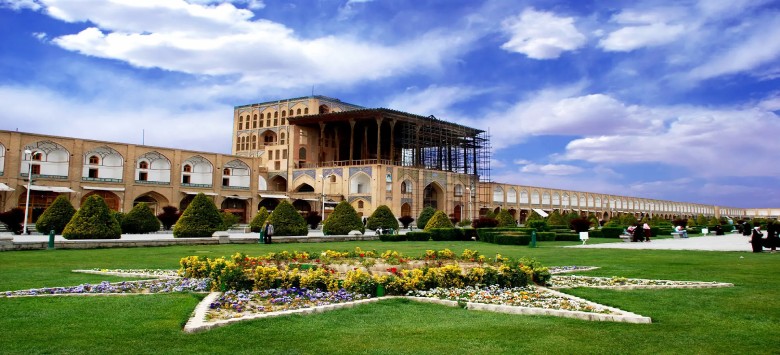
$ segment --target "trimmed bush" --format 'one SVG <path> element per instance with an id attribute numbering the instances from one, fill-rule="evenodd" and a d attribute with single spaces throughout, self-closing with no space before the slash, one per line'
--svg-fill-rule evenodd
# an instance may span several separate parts
<path id="1" fill-rule="evenodd" d="M 35 227 L 37 231 L 44 234 L 48 234 L 51 230 L 55 230 L 55 234 L 61 234 L 67 224 L 76 213 L 75 209 L 65 195 L 59 195 L 47 209 L 40 216 L 35 223 Z"/>
<path id="2" fill-rule="evenodd" d="M 603 227 L 601 230 L 602 233 L 604 238 L 619 238 L 622 234 L 624 230 L 624 228 L 620 227 Z"/>
<path id="3" fill-rule="evenodd" d="M 97 195 L 93 195 L 87 198 L 85 202 L 69 222 L 64 229 L 62 235 L 66 239 L 119 239 L 122 233 L 121 228 L 117 220 L 111 215 L 110 210 L 103 198 Z"/>
<path id="4" fill-rule="evenodd" d="M 463 234 L 462 229 L 454 228 L 434 228 L 430 230 L 431 236 L 432 241 L 458 241 L 463 240 Z"/>
<path id="5" fill-rule="evenodd" d="M 603 234 L 602 230 L 590 230 L 589 232 L 588 230 L 589 236 L 589 238 L 604 238 L 604 234 Z"/>
<path id="6" fill-rule="evenodd" d="M 306 221 L 290 202 L 286 200 L 282 200 L 276 207 L 268 219 L 274 228 L 273 236 L 306 236 L 308 233 L 308 227 Z"/>
<path id="7" fill-rule="evenodd" d="M 431 234 L 430 232 L 422 231 L 417 231 L 413 232 L 409 232 L 405 234 L 406 240 L 411 241 L 429 241 L 431 238 Z"/>
<path id="8" fill-rule="evenodd" d="M 553 210 L 547 218 L 547 223 L 552 226 L 553 225 L 558 225 L 567 226 L 566 220 L 563 215 L 562 216 L 558 210 Z"/>
<path id="9" fill-rule="evenodd" d="M 365 227 L 354 208 L 347 201 L 341 201 L 334 209 L 333 213 L 330 214 L 323 224 L 323 233 L 326 235 L 346 235 L 353 230 L 357 230 L 364 234 L 365 230 Z"/>
<path id="10" fill-rule="evenodd" d="M 162 213 L 158 214 L 157 217 L 160 221 L 162 225 L 165 230 L 170 230 L 176 222 L 177 222 L 181 215 L 177 207 L 173 206 L 165 206 Z"/>
<path id="11" fill-rule="evenodd" d="M 454 226 L 450 220 L 447 216 L 443 211 L 436 211 L 434 215 L 433 215 L 425 226 L 424 231 L 430 231 L 436 228 L 454 228 Z"/>
<path id="12" fill-rule="evenodd" d="M 537 241 L 553 241 L 557 240 L 556 235 L 557 237 L 557 232 L 537 232 Z"/>
<path id="13" fill-rule="evenodd" d="M 387 242 L 392 242 L 405 241 L 407 240 L 406 235 L 394 234 L 380 234 L 379 237 L 380 241 Z"/>
<path id="14" fill-rule="evenodd" d="M 220 215 L 222 222 L 220 226 L 220 230 L 226 231 L 228 230 L 238 223 L 239 218 L 235 215 L 230 212 L 226 211 L 222 211 L 221 210 Z"/>
<path id="15" fill-rule="evenodd" d="M 375 230 L 380 228 L 385 229 L 399 230 L 399 225 L 398 221 L 388 206 L 384 205 L 379 205 L 372 214 L 367 220 L 366 228 L 370 230 Z"/>
<path id="16" fill-rule="evenodd" d="M 497 227 L 499 223 L 496 219 L 482 216 L 484 217 L 480 217 L 472 222 L 472 227 L 476 229 L 481 228 L 490 228 Z"/>
<path id="17" fill-rule="evenodd" d="M 403 216 L 398 219 L 398 220 L 403 226 L 403 228 L 408 229 L 410 224 L 414 221 L 414 218 L 410 216 L 406 215 L 408 216 Z"/>
<path id="18" fill-rule="evenodd" d="M 498 227 L 508 227 L 512 226 L 512 227 L 516 226 L 516 221 L 508 211 L 502 209 L 499 213 L 496 219 L 498 223 Z"/>
<path id="19" fill-rule="evenodd" d="M 533 220 L 528 222 L 524 225 L 527 227 L 536 229 L 538 232 L 549 231 L 550 229 L 546 221 L 540 220 Z"/>
<path id="20" fill-rule="evenodd" d="M 255 233 L 259 233 L 262 229 L 269 215 L 267 210 L 263 205 L 250 223 L 250 230 Z"/>
<path id="21" fill-rule="evenodd" d="M 555 240 L 558 241 L 580 241 L 578 233 L 556 233 Z"/>
<path id="22" fill-rule="evenodd" d="M 529 245 L 531 240 L 531 236 L 529 235 L 500 234 L 499 234 L 494 237 L 495 243 L 501 245 Z"/>
<path id="23" fill-rule="evenodd" d="M 428 222 L 433 216 L 436 212 L 436 210 L 430 206 L 426 206 L 420 213 L 417 219 L 417 228 L 422 229 L 426 227 Z"/>
<path id="24" fill-rule="evenodd" d="M 176 238 L 201 238 L 212 237 L 213 233 L 219 230 L 222 224 L 222 219 L 220 214 L 213 201 L 203 193 L 200 193 L 194 197 L 192 201 L 183 213 L 173 228 L 173 236 Z"/>
<path id="25" fill-rule="evenodd" d="M 144 202 L 140 202 L 131 209 L 122 219 L 121 224 L 123 233 L 136 234 L 145 234 L 159 231 L 161 224 L 151 209 Z"/>

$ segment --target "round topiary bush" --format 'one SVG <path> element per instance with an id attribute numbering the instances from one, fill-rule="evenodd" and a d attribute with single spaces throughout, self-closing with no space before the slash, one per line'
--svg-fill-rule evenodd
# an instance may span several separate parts
<path id="1" fill-rule="evenodd" d="M 436 211 L 425 226 L 424 230 L 429 231 L 435 228 L 454 228 L 454 226 L 446 214 L 442 211 Z"/>
<path id="2" fill-rule="evenodd" d="M 497 216 L 496 219 L 498 222 L 498 227 L 512 227 L 516 226 L 515 220 L 510 213 L 506 210 L 502 209 Z"/>
<path id="3" fill-rule="evenodd" d="M 81 207 L 76 213 L 63 230 L 62 235 L 65 239 L 119 239 L 121 236 L 121 228 L 119 222 L 111 215 L 111 211 L 103 199 L 103 198 L 97 195 L 92 195 L 86 199 L 85 203 Z"/>
<path id="4" fill-rule="evenodd" d="M 436 212 L 434 208 L 430 206 L 426 206 L 420 213 L 417 219 L 417 228 L 425 228 L 428 222 L 433 216 Z"/>
<path id="5" fill-rule="evenodd" d="M 365 227 L 354 208 L 347 201 L 341 201 L 335 208 L 333 212 L 328 216 L 323 225 L 323 232 L 327 235 L 346 235 L 353 230 L 357 230 L 364 234 L 365 230 Z"/>
<path id="6" fill-rule="evenodd" d="M 199 192 L 192 201 L 174 226 L 173 231 L 174 238 L 195 238 L 199 237 L 203 238 L 212 236 L 214 232 L 219 230 L 223 222 L 220 214 L 213 201 L 204 194 Z"/>
<path id="7" fill-rule="evenodd" d="M 399 226 L 398 221 L 388 206 L 384 205 L 377 206 L 377 208 L 367 220 L 367 229 L 371 230 L 375 230 L 379 228 L 386 229 L 391 229 L 398 230 Z"/>
<path id="8" fill-rule="evenodd" d="M 121 225 L 123 233 L 134 234 L 144 234 L 156 232 L 160 230 L 161 223 L 154 214 L 151 208 L 147 206 L 145 202 L 140 202 L 133 207 L 121 220 Z"/>
<path id="9" fill-rule="evenodd" d="M 65 195 L 59 195 L 49 207 L 44 212 L 35 223 L 36 229 L 39 233 L 48 234 L 51 230 L 55 230 L 55 234 L 61 234 L 68 223 L 75 214 L 76 210 Z"/>
<path id="10" fill-rule="evenodd" d="M 286 200 L 282 200 L 276 207 L 268 219 L 274 228 L 273 236 L 306 236 L 308 233 L 308 229 L 306 221 L 295 208 L 295 207 Z"/>
<path id="11" fill-rule="evenodd" d="M 256 233 L 260 232 L 263 226 L 269 215 L 269 214 L 265 206 L 260 208 L 257 214 L 252 220 L 249 225 L 251 231 Z"/>

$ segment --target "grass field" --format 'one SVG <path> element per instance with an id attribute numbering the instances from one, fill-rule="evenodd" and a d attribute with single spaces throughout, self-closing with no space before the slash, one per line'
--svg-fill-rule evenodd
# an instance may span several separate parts
<path id="1" fill-rule="evenodd" d="M 467 242 L 347 242 L 343 243 L 194 246 L 149 248 L 0 252 L 0 291 L 53 286 L 69 286 L 87 282 L 117 281 L 122 279 L 69 272 L 73 269 L 96 268 L 177 268 L 179 257 L 190 255 L 224 256 L 240 251 L 252 255 L 281 250 L 309 251 L 362 249 L 395 249 L 409 255 L 421 255 L 424 250 L 449 248 L 458 253 L 468 247 L 489 256 L 498 253 L 511 257 L 532 256 L 546 265 L 577 265 L 602 267 L 582 275 L 729 282 L 736 286 L 731 288 L 616 291 L 591 289 L 566 290 L 570 294 L 653 318 L 653 323 L 644 325 L 585 321 L 552 317 L 504 315 L 392 300 L 326 313 L 242 322 L 203 333 L 185 334 L 180 330 L 202 295 L 187 294 L 74 297 L 0 298 L 0 354 L 61 353 L 265 353 L 282 354 L 365 353 L 382 354 L 519 353 L 733 353 L 748 354 L 779 353 L 780 313 L 780 254 L 763 253 L 576 249 L 558 247 L 575 242 L 545 242 L 534 248 Z"/>

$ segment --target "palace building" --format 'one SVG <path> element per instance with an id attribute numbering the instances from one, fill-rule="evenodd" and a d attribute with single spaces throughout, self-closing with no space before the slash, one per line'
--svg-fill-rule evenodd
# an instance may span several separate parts
<path id="1" fill-rule="evenodd" d="M 490 180 L 490 137 L 485 131 L 438 119 L 384 108 L 366 108 L 324 96 L 309 96 L 234 107 L 232 153 L 227 154 L 63 137 L 0 130 L 0 208 L 4 211 L 17 207 L 24 208 L 27 198 L 28 178 L 31 174 L 28 223 L 32 223 L 58 195 L 65 194 L 77 209 L 89 195 L 101 195 L 113 210 L 128 212 L 135 203 L 145 202 L 158 213 L 168 204 L 184 210 L 195 195 L 201 192 L 213 198 L 218 208 L 235 213 L 245 224 L 264 206 L 271 211 L 282 199 L 288 200 L 303 214 L 316 212 L 327 216 L 339 201 L 348 201 L 361 215 L 369 216 L 378 205 L 388 205 L 397 217 L 408 215 L 415 218 L 425 205 L 447 212 L 454 220 L 475 219 L 489 211 L 507 210 L 521 222 L 534 210 L 543 214 L 550 211 L 591 213 L 605 220 L 618 214 L 661 215 L 667 218 L 696 216 L 777 217 L 776 210 L 747 209 L 500 183 Z"/>

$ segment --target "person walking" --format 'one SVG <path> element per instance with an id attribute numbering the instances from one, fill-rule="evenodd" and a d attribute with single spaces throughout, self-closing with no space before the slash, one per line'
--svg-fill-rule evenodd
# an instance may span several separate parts
<path id="1" fill-rule="evenodd" d="M 272 242 L 272 237 L 274 232 L 274 228 L 272 223 L 268 222 L 267 223 L 264 229 L 264 231 L 265 241 L 264 239 L 265 244 L 271 244 Z"/>
<path id="2" fill-rule="evenodd" d="M 775 253 L 777 248 L 780 243 L 780 238 L 778 235 L 778 225 L 770 221 L 767 225 L 767 235 L 765 247 L 770 248 L 770 253 Z"/>
<path id="3" fill-rule="evenodd" d="M 763 251 L 763 234 L 760 229 L 760 225 L 756 225 L 758 226 L 754 227 L 751 233 L 751 238 L 750 242 L 752 246 L 752 250 L 754 253 L 758 253 Z"/>
<path id="4" fill-rule="evenodd" d="M 650 242 L 651 232 L 651 228 L 648 223 L 644 223 L 642 228 L 643 230 L 644 238 L 644 242 Z"/>

